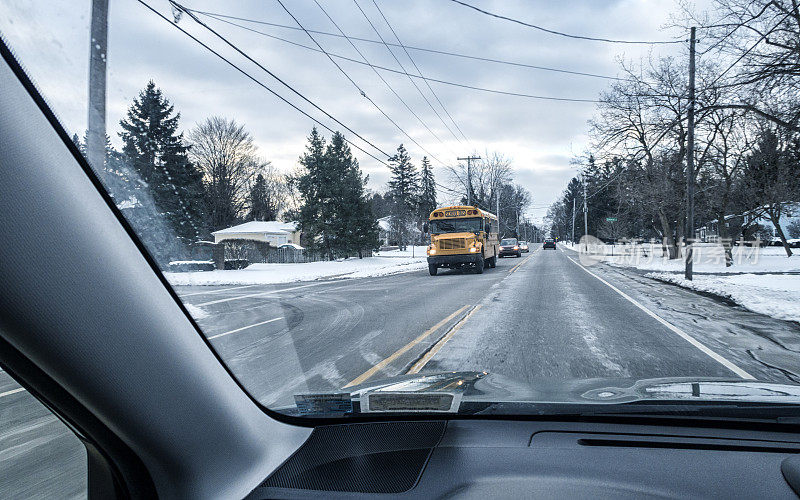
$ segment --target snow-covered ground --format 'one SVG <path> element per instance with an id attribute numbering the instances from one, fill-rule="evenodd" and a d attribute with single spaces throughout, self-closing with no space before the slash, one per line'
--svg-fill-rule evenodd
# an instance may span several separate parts
<path id="1" fill-rule="evenodd" d="M 694 271 L 700 273 L 767 273 L 800 272 L 800 250 L 794 249 L 795 256 L 787 257 L 783 247 L 767 247 L 759 248 L 736 245 L 733 249 L 733 266 L 725 267 L 724 252 L 722 245 L 697 244 L 694 251 Z M 685 266 L 683 258 L 669 260 L 663 257 L 660 246 L 639 245 L 634 248 L 629 245 L 599 245 L 591 255 L 581 254 L 581 260 L 600 261 L 616 266 L 631 267 L 649 271 L 670 272 L 682 272 Z"/>
<path id="2" fill-rule="evenodd" d="M 426 246 L 408 246 L 405 251 L 395 250 L 391 250 L 379 252 L 373 252 L 373 256 L 388 257 L 412 257 L 412 255 L 416 258 L 422 258 L 426 257 Z"/>
<path id="3" fill-rule="evenodd" d="M 304 263 L 278 264 L 253 264 L 242 270 L 223 270 L 175 273 L 168 272 L 164 274 L 172 285 L 230 285 L 271 284 L 332 278 L 353 278 L 381 276 L 426 269 L 424 246 L 421 255 L 417 257 L 370 257 L 362 259 L 352 258 L 344 260 Z"/>
<path id="4" fill-rule="evenodd" d="M 695 275 L 692 281 L 685 280 L 681 274 L 675 273 L 648 273 L 647 276 L 666 281 L 694 290 L 710 293 L 727 298 L 752 311 L 780 319 L 800 322 L 800 275 L 761 274 L 721 275 Z"/>

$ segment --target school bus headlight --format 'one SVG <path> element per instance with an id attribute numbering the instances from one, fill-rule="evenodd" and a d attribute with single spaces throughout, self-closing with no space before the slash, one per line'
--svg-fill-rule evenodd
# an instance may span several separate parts
<path id="1" fill-rule="evenodd" d="M 427 252 L 429 256 L 430 255 L 435 255 L 436 253 L 436 249 L 434 248 L 428 248 Z"/>
<path id="2" fill-rule="evenodd" d="M 470 247 L 469 250 L 470 253 L 476 253 L 478 250 L 478 248 L 476 247 Z"/>

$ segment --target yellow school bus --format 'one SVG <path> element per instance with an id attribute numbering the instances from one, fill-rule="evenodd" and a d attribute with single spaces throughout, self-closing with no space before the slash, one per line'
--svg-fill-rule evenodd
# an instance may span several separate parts
<path id="1" fill-rule="evenodd" d="M 451 206 L 439 208 L 431 212 L 426 229 L 431 235 L 431 241 L 427 251 L 430 276 L 436 276 L 439 268 L 461 269 L 467 267 L 473 267 L 478 274 L 483 273 L 484 267 L 495 268 L 498 254 L 498 220 L 495 215 L 474 206 Z"/>

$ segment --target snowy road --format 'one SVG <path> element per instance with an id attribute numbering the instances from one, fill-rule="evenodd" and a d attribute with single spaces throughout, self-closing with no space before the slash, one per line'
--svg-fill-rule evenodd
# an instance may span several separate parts
<path id="1" fill-rule="evenodd" d="M 483 275 L 447 271 L 431 278 L 425 270 L 380 277 L 246 286 L 184 286 L 175 288 L 196 316 L 203 332 L 251 393 L 268 406 L 290 404 L 296 392 L 337 390 L 349 385 L 415 371 L 484 370 L 533 384 L 548 378 L 707 376 L 756 379 L 768 381 L 800 381 L 800 326 L 770 318 L 606 264 L 583 269 L 568 250 L 544 251 L 537 247 L 521 259 L 500 259 L 497 269 L 487 269 Z M 38 492 L 61 497 L 82 491 L 83 453 L 77 440 L 28 394 L 0 372 L 0 469 L 14 473 L 0 475 L 0 491 L 28 497 Z"/>

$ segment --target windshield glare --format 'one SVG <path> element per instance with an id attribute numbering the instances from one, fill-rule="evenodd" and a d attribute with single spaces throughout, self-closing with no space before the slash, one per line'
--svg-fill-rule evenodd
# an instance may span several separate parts
<path id="1" fill-rule="evenodd" d="M 93 35 L 91 2 L 1 1 L 0 33 L 42 93 L 63 128 L 199 326 L 208 343 L 252 397 L 268 408 L 310 416 L 382 411 L 459 411 L 459 402 L 549 402 L 618 405 L 635 401 L 777 401 L 799 402 L 800 353 L 800 165 L 798 31 L 790 0 L 723 0 L 671 7 L 659 0 L 639 0 L 620 23 L 598 2 L 582 2 L 579 16 L 569 4 L 516 2 L 481 2 L 503 19 L 451 2 L 371 2 L 362 12 L 347 3 L 325 2 L 326 16 L 315 2 L 283 2 L 297 21 L 292 41 L 276 38 L 287 12 L 270 4 L 197 1 L 186 7 L 166 2 L 117 2 L 95 26 L 108 26 L 108 38 Z M 730 19 L 746 25 L 727 38 L 722 28 L 698 29 L 694 64 L 690 64 L 688 19 Z M 689 67 L 696 69 L 693 145 L 688 145 Z M 549 23 L 546 32 L 510 22 L 509 18 Z M 492 411 L 524 414 L 533 407 L 504 405 Z M 601 40 L 569 39 L 554 33 L 593 34 Z M 437 392 L 433 400 L 396 395 Z M 340 39 L 344 32 L 364 57 Z M 383 394 L 370 407 L 368 393 Z"/>
<path id="2" fill-rule="evenodd" d="M 482 218 L 463 218 L 461 219 L 453 219 L 435 220 L 430 223 L 430 231 L 433 234 L 464 232 L 471 232 L 476 233 L 482 230 Z"/>

